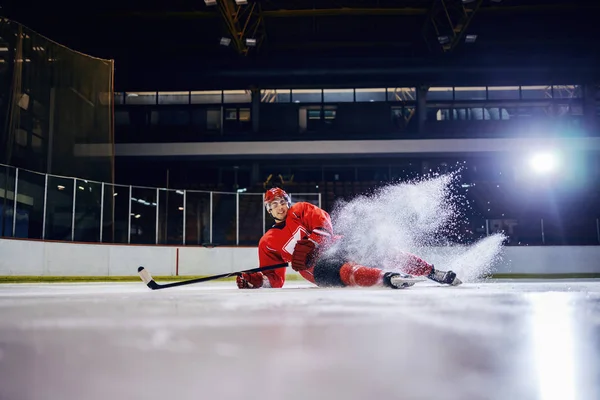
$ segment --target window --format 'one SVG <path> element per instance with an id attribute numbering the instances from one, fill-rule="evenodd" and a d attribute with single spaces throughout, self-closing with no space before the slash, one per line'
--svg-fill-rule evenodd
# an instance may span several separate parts
<path id="1" fill-rule="evenodd" d="M 114 95 L 114 103 L 115 105 L 119 105 L 124 104 L 124 97 L 125 93 L 123 92 L 115 92 Z"/>
<path id="2" fill-rule="evenodd" d="M 157 100 L 157 96 L 156 92 L 127 92 L 126 95 L 126 104 L 145 105 L 151 105 L 156 104 Z"/>
<path id="3" fill-rule="evenodd" d="M 551 86 L 544 85 L 542 86 L 521 86 L 521 98 L 529 100 L 532 99 L 548 99 L 552 98 Z"/>
<path id="4" fill-rule="evenodd" d="M 471 101 L 486 100 L 486 87 L 454 87 L 454 100 L 463 100 Z"/>
<path id="5" fill-rule="evenodd" d="M 249 108 L 240 108 L 239 111 L 239 120 L 243 122 L 246 122 L 251 120 L 251 113 Z"/>
<path id="6" fill-rule="evenodd" d="M 374 88 L 372 89 L 357 89 L 355 94 L 357 102 L 377 102 L 386 101 L 386 88 Z"/>
<path id="7" fill-rule="evenodd" d="M 403 102 L 412 101 L 416 101 L 416 88 L 387 88 L 387 97 L 388 101 L 399 101 Z"/>
<path id="8" fill-rule="evenodd" d="M 324 102 L 354 102 L 354 89 L 325 89 L 323 94 L 324 98 Z"/>
<path id="9" fill-rule="evenodd" d="M 158 92 L 158 104 L 189 104 L 190 101 L 189 96 L 189 92 L 185 91 L 186 92 Z"/>
<path id="10" fill-rule="evenodd" d="M 320 120 L 321 118 L 321 110 L 319 109 L 310 109 L 312 110 L 308 110 L 308 119 L 311 120 Z"/>
<path id="11" fill-rule="evenodd" d="M 433 87 L 428 90 L 427 100 L 442 101 L 453 101 L 453 87 Z"/>
<path id="12" fill-rule="evenodd" d="M 296 103 L 322 103 L 322 93 L 321 89 L 292 89 L 292 101 Z"/>
<path id="13" fill-rule="evenodd" d="M 407 127 L 415 112 L 415 106 L 407 106 L 405 107 L 392 107 L 391 112 L 392 110 L 392 120 L 395 126 L 403 129 Z"/>
<path id="14" fill-rule="evenodd" d="M 229 108 L 225 110 L 225 120 L 230 121 L 237 121 L 246 122 L 251 120 L 251 113 L 249 108 Z"/>
<path id="15" fill-rule="evenodd" d="M 228 121 L 237 121 L 238 117 L 238 110 L 236 109 L 226 109 L 225 114 L 225 119 Z"/>
<path id="16" fill-rule="evenodd" d="M 220 131 L 221 127 L 221 111 L 217 109 L 210 109 L 206 111 L 206 126 L 207 130 L 212 131 Z"/>
<path id="17" fill-rule="evenodd" d="M 222 91 L 192 91 L 190 97 L 191 95 L 191 104 L 221 104 L 222 96 Z"/>
<path id="18" fill-rule="evenodd" d="M 252 98 L 250 90 L 227 90 L 223 92 L 224 99 L 224 103 L 251 103 L 251 98 Z"/>
<path id="19" fill-rule="evenodd" d="M 519 100 L 519 86 L 491 86 L 487 88 L 488 90 L 488 100 Z"/>
<path id="20" fill-rule="evenodd" d="M 267 90 L 261 90 L 261 103 L 287 103 L 291 102 L 291 89 L 269 89 Z"/>
<path id="21" fill-rule="evenodd" d="M 571 99 L 580 98 L 582 97 L 582 93 L 581 86 L 577 85 L 554 85 L 552 88 L 552 92 L 553 98 Z"/>

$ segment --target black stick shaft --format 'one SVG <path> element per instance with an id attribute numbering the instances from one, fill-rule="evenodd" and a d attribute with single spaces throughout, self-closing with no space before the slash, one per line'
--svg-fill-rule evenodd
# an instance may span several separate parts
<path id="1" fill-rule="evenodd" d="M 182 281 L 175 282 L 166 284 L 158 284 L 153 280 L 148 283 L 149 287 L 154 290 L 186 285 L 214 280 L 231 277 L 238 275 L 242 273 L 249 273 L 262 272 L 287 267 L 289 263 L 282 263 L 278 264 L 261 268 L 256 268 L 242 271 L 234 272 L 223 274 L 200 278 Z M 140 267 L 139 271 L 144 267 Z"/>

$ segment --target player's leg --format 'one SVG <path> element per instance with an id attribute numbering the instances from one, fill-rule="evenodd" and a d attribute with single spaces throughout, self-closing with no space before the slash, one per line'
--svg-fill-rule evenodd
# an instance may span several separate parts
<path id="1" fill-rule="evenodd" d="M 462 283 L 453 271 L 447 271 L 437 270 L 434 265 L 428 263 L 419 257 L 405 252 L 401 258 L 400 263 L 402 272 L 416 276 L 425 276 L 430 279 L 441 284 L 458 285 Z"/>
<path id="2" fill-rule="evenodd" d="M 414 285 L 414 279 L 403 274 L 395 272 L 386 272 L 377 268 L 369 267 L 351 262 L 345 262 L 338 259 L 325 258 L 318 261 L 313 270 L 315 283 L 321 287 L 373 287 L 375 286 L 397 288 L 402 288 Z"/>

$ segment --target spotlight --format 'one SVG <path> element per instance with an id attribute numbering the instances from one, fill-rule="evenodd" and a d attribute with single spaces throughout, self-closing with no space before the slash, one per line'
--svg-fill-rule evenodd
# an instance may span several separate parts
<path id="1" fill-rule="evenodd" d="M 540 153 L 532 156 L 530 160 L 530 165 L 533 170 L 538 173 L 543 174 L 554 172 L 558 167 L 559 161 L 557 155 L 552 153 Z"/>

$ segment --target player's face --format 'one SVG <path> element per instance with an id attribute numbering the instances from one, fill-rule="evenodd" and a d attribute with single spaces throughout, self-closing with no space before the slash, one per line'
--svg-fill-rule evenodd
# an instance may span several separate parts
<path id="1" fill-rule="evenodd" d="M 288 204 L 286 200 L 282 198 L 275 198 L 269 205 L 271 212 L 272 216 L 278 220 L 285 220 L 287 213 L 289 209 Z"/>

